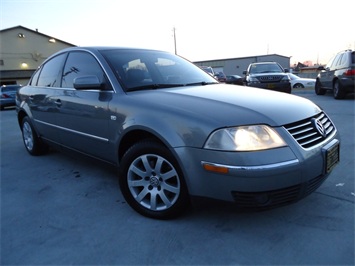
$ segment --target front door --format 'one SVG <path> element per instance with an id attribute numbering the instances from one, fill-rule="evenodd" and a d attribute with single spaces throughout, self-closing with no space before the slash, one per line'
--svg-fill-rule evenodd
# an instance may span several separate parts
<path id="1" fill-rule="evenodd" d="M 104 86 L 100 89 L 76 90 L 73 84 L 75 78 L 80 77 L 94 75 L 98 77 L 104 85 L 106 79 L 102 69 L 96 60 L 91 54 L 84 52 L 71 52 L 68 56 L 64 69 L 62 77 L 62 87 L 57 98 L 59 109 L 57 117 L 57 121 L 60 128 L 60 136 L 62 144 L 93 156 L 106 160 L 112 159 L 113 148 L 110 149 L 109 140 L 109 134 L 108 130 L 110 115 L 108 106 L 114 92 L 108 86 Z"/>

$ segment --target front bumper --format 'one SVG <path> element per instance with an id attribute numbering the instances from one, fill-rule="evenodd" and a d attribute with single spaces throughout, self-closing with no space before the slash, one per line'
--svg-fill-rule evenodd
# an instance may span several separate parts
<path id="1" fill-rule="evenodd" d="M 341 86 L 346 92 L 355 92 L 355 78 L 353 77 L 349 77 L 345 78 L 343 76 L 340 80 Z"/>
<path id="2" fill-rule="evenodd" d="M 291 84 L 286 82 L 279 82 L 277 83 L 249 83 L 247 86 L 258 88 L 266 89 L 280 92 L 291 93 Z"/>
<path id="3" fill-rule="evenodd" d="M 293 150 L 298 146 L 280 148 L 271 150 L 255 152 L 225 152 L 191 148 L 179 148 L 175 150 L 180 158 L 190 195 L 210 198 L 228 201 L 234 201 L 240 207 L 256 207 L 267 208 L 286 204 L 297 201 L 306 196 L 318 188 L 328 176 L 331 170 L 326 171 L 326 157 L 325 152 L 331 146 L 337 145 L 340 143 L 336 138 L 326 143 L 311 150 L 305 150 L 299 147 L 297 151 Z M 225 166 L 229 170 L 225 173 L 218 173 L 211 171 L 206 171 L 204 167 L 207 164 L 217 166 Z"/>

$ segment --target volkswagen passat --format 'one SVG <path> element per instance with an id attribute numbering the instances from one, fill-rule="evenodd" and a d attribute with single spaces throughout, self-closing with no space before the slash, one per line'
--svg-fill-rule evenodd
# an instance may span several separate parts
<path id="1" fill-rule="evenodd" d="M 187 60 L 167 52 L 139 49 L 90 47 L 86 48 L 70 48 L 59 52 L 47 59 L 33 75 L 28 85 L 21 88 L 17 95 L 17 113 L 25 148 L 32 156 L 46 152 L 48 144 L 57 144 L 116 165 L 119 170 L 119 181 L 122 194 L 133 209 L 145 216 L 162 219 L 174 217 L 186 209 L 192 196 L 197 196 L 235 202 L 238 207 L 266 209 L 298 201 L 319 187 L 339 160 L 339 142 L 337 129 L 327 114 L 316 105 L 307 99 L 283 93 L 218 83 L 214 78 Z"/>

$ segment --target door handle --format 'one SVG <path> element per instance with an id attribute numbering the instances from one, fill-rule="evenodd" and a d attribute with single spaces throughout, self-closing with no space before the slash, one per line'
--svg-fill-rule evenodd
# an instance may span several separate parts
<path id="1" fill-rule="evenodd" d="M 62 103 L 60 99 L 57 99 L 55 102 L 55 104 L 59 107 L 61 107 Z"/>

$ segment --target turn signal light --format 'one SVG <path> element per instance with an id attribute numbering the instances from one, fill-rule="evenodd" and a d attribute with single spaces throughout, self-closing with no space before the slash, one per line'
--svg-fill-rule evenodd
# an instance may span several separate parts
<path id="1" fill-rule="evenodd" d="M 227 174 L 229 170 L 228 169 L 227 167 L 215 165 L 210 164 L 206 163 L 203 163 L 203 168 L 208 171 L 218 173 Z"/>

